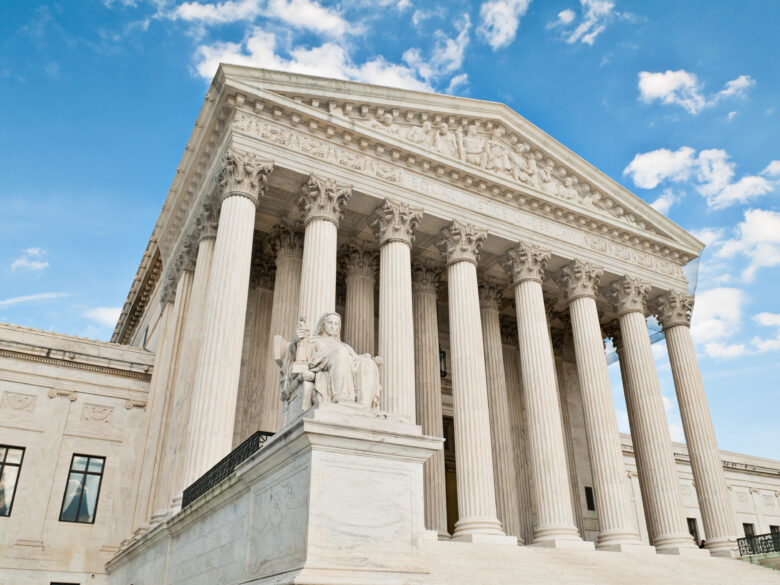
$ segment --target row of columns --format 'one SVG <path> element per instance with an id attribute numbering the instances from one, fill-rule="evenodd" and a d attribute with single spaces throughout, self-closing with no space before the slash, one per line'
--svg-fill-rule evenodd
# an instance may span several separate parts
<path id="1" fill-rule="evenodd" d="M 471 541 L 520 535 L 529 515 L 517 498 L 518 474 L 528 473 L 533 505 L 533 544 L 556 545 L 582 542 L 573 518 L 558 391 L 541 284 L 550 253 L 521 241 L 501 259 L 513 285 L 517 318 L 519 364 L 507 368 L 499 323 L 500 285 L 477 282 L 477 263 L 487 232 L 454 220 L 442 232 L 438 245 L 446 260 L 452 370 L 459 519 L 453 537 Z M 185 442 L 172 435 L 164 450 L 177 471 L 161 494 L 177 494 L 231 450 L 252 254 L 255 208 L 273 166 L 254 157 L 229 152 L 220 176 L 221 203 L 216 238 L 202 237 L 198 244 L 198 261 L 184 286 L 191 288 L 183 333 L 173 334 L 181 320 L 165 304 L 160 357 L 179 351 L 181 362 L 174 379 L 174 410 L 190 414 L 176 429 L 186 428 Z M 376 209 L 373 226 L 379 245 L 379 309 L 378 354 L 384 358 L 382 408 L 422 424 L 425 434 L 442 435 L 436 304 L 437 268 L 416 265 L 412 279 L 411 248 L 423 211 L 387 200 Z M 626 387 L 626 396 L 650 533 L 659 552 L 694 546 L 687 534 L 667 426 L 644 318 L 646 286 L 625 277 L 610 291 L 617 305 L 621 336 L 616 336 Z M 595 300 L 601 270 L 574 260 L 561 273 L 560 284 L 567 292 L 600 527 L 598 548 L 620 549 L 640 545 L 625 492 L 620 443 Z M 304 224 L 303 239 L 289 226 L 276 227 L 272 245 L 276 254 L 276 275 L 270 314 L 270 332 L 291 332 L 301 314 L 309 323 L 335 308 L 338 224 L 351 194 L 349 187 L 312 176 L 303 184 L 298 201 Z M 686 321 L 691 312 L 686 299 L 667 295 L 661 321 L 668 335 L 673 370 L 709 545 L 732 547 L 734 529 L 714 435 Z M 348 251 L 345 340 L 361 352 L 373 353 L 373 261 L 367 251 L 354 248 Z M 446 535 L 443 455 L 438 454 L 424 465 L 427 527 Z M 261 415 L 263 429 L 279 429 L 278 372 L 266 367 Z M 518 375 L 523 389 L 522 404 L 507 391 L 507 375 Z M 523 413 L 526 451 L 519 453 L 517 415 Z M 174 348 L 173 338 L 182 338 L 182 348 Z"/>

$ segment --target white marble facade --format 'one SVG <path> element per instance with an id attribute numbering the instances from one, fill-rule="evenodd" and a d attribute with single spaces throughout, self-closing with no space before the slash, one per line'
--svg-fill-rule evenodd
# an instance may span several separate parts
<path id="1" fill-rule="evenodd" d="M 730 556 L 746 522 L 761 534 L 780 524 L 780 464 L 719 452 L 688 329 L 693 302 L 681 267 L 700 254 L 703 244 L 503 105 L 249 68 L 223 65 L 211 86 L 110 344 L 84 346 L 83 355 L 108 355 L 120 378 L 141 364 L 148 370 L 119 392 L 107 380 L 81 380 L 70 390 L 54 389 L 55 398 L 35 398 L 35 412 L 20 407 L 26 386 L 47 388 L 24 373 L 28 358 L 2 354 L 3 375 L 15 385 L 2 396 L 17 418 L 0 419 L 0 443 L 36 445 L 40 437 L 24 430 L 62 415 L 39 407 L 62 400 L 71 409 L 92 391 L 122 419 L 111 448 L 89 447 L 125 471 L 115 492 L 129 502 L 106 529 L 93 525 L 83 543 L 52 555 L 64 527 L 7 542 L 0 567 L 22 572 L 40 558 L 52 569 L 102 573 L 102 566 L 121 545 L 152 554 L 162 532 L 176 529 L 182 491 L 255 430 L 277 432 L 296 415 L 284 411 L 279 391 L 287 399 L 296 392 L 296 413 L 319 400 L 345 402 L 315 370 L 302 385 L 310 335 L 323 313 L 339 313 L 341 340 L 356 350 L 349 364 L 380 364 L 375 387 L 356 379 L 350 395 L 435 438 L 454 428 L 444 450 L 418 462 L 426 533 L 461 542 L 514 543 L 596 554 L 591 549 L 704 556 L 688 533 L 691 518 L 712 555 Z M 665 331 L 688 447 L 671 442 L 644 320 L 656 314 Z M 607 337 L 618 347 L 633 441 L 618 433 L 603 344 Z M 55 498 L 62 472 L 53 463 L 33 469 Z M 52 426 L 50 438 L 89 435 L 89 422 L 73 430 Z M 30 503 L 20 493 L 9 521 L 14 523 Z M 0 340 L 40 335 L 8 328 L 0 330 Z"/>

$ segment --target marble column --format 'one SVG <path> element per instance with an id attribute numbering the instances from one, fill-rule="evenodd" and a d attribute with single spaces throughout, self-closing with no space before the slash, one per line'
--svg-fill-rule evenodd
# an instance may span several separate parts
<path id="1" fill-rule="evenodd" d="M 222 198 L 218 230 L 209 281 L 197 369 L 193 385 L 193 393 L 184 476 L 186 485 L 190 484 L 231 451 L 239 379 L 243 337 L 249 282 L 256 207 L 259 198 L 264 192 L 273 165 L 250 155 L 229 150 L 219 175 L 219 191 Z"/>
<path id="2" fill-rule="evenodd" d="M 534 523 L 533 502 L 531 497 L 527 471 L 526 440 L 523 392 L 519 367 L 518 338 L 517 322 L 515 318 L 506 316 L 500 319 L 502 342 L 502 347 L 506 377 L 508 408 L 515 460 L 514 464 L 517 481 L 516 488 L 521 535 L 517 537 L 530 544 L 533 540 L 533 527 Z"/>
<path id="3" fill-rule="evenodd" d="M 493 459 L 496 500 L 498 517 L 508 535 L 516 536 L 522 542 L 517 493 L 517 477 L 515 465 L 515 457 L 510 426 L 510 415 L 499 318 L 504 286 L 492 281 L 484 281 L 479 284 L 480 313 L 485 360 L 488 401 Z"/>
<path id="4" fill-rule="evenodd" d="M 194 236 L 197 240 L 197 251 L 189 303 L 181 344 L 180 359 L 175 384 L 175 404 L 172 424 L 175 431 L 165 468 L 170 480 L 171 509 L 180 509 L 182 491 L 186 486 L 183 482 L 183 470 L 186 451 L 193 386 L 199 352 L 209 277 L 211 268 L 217 229 L 218 207 L 212 202 L 206 202 L 196 218 Z"/>
<path id="5" fill-rule="evenodd" d="M 619 322 L 623 348 L 620 355 L 621 369 L 625 367 L 625 376 L 628 383 L 624 388 L 643 501 L 649 530 L 653 544 L 658 552 L 677 554 L 697 550 L 687 529 L 669 431 L 662 399 L 661 390 L 652 353 L 645 317 L 645 299 L 650 287 L 637 279 L 625 276 L 611 286 L 610 295 L 615 305 Z"/>
<path id="6" fill-rule="evenodd" d="M 338 225 L 351 194 L 351 187 L 338 184 L 332 180 L 319 178 L 311 174 L 301 187 L 298 205 L 303 217 L 305 227 L 299 302 L 299 317 L 304 318 L 312 333 L 323 313 L 335 311 L 337 260 L 337 233 Z"/>
<path id="7" fill-rule="evenodd" d="M 374 291 L 377 256 L 375 249 L 364 242 L 355 240 L 343 247 L 339 260 L 341 268 L 345 275 L 346 295 L 343 334 L 343 341 L 349 345 L 359 354 L 366 354 L 375 355 L 375 300 Z"/>
<path id="8" fill-rule="evenodd" d="M 411 261 L 411 246 L 422 216 L 422 210 L 410 207 L 406 204 L 385 200 L 375 211 L 373 227 L 380 249 L 379 288 L 379 321 L 378 354 L 385 362 L 380 371 L 382 384 L 381 409 L 400 415 L 415 422 L 414 328 L 412 310 Z"/>
<path id="9" fill-rule="evenodd" d="M 534 544 L 549 546 L 576 546 L 582 542 L 573 520 L 570 490 L 556 378 L 542 290 L 542 278 L 551 253 L 521 242 L 504 256 L 502 263 L 513 282 L 517 316 L 522 379 L 525 396 L 529 465 L 533 495 L 536 507 L 536 523 L 534 527 Z"/>
<path id="10" fill-rule="evenodd" d="M 413 305 L 416 402 L 416 423 L 421 425 L 423 434 L 428 436 L 443 437 L 443 426 L 437 308 L 438 289 L 440 282 L 440 269 L 431 265 L 415 264 L 412 268 L 412 295 Z M 427 529 L 437 531 L 441 539 L 448 537 L 447 522 L 444 451 L 436 451 L 424 464 L 423 469 L 425 508 L 425 525 Z"/>
<path id="11" fill-rule="evenodd" d="M 160 297 L 161 314 L 158 326 L 160 331 L 155 353 L 155 366 L 149 388 L 147 406 L 147 415 L 144 436 L 143 454 L 139 476 L 133 523 L 133 534 L 138 535 L 147 527 L 153 510 L 154 501 L 153 496 L 158 447 L 162 442 L 165 408 L 168 396 L 167 382 L 176 347 L 175 333 L 177 328 L 175 313 L 175 293 L 177 282 L 174 272 L 169 270 L 162 278 Z"/>
<path id="12" fill-rule="evenodd" d="M 267 369 L 278 369 L 275 364 L 269 363 L 268 358 L 271 353 L 269 348 L 273 293 L 276 269 L 273 259 L 263 254 L 264 238 L 256 237 L 253 252 L 249 294 L 246 315 L 244 344 L 233 440 L 233 449 L 258 430 L 267 430 L 261 426 L 265 405 L 265 378 Z"/>
<path id="13" fill-rule="evenodd" d="M 558 282 L 567 294 L 582 401 L 584 420 L 590 458 L 596 511 L 599 523 L 598 548 L 612 550 L 632 550 L 641 545 L 639 536 L 633 527 L 625 485 L 625 472 L 619 433 L 596 304 L 596 294 L 602 271 L 589 263 L 575 260 L 564 267 Z"/>
<path id="14" fill-rule="evenodd" d="M 183 337 L 192 290 L 194 263 L 194 248 L 191 241 L 183 246 L 175 261 L 176 267 L 175 271 L 179 274 L 175 297 L 173 318 L 175 322 L 173 331 L 174 345 L 170 357 L 170 363 L 165 387 L 166 391 L 158 442 L 155 457 L 154 479 L 150 491 L 151 497 L 149 509 L 153 523 L 163 518 L 169 513 L 171 500 L 173 496 L 171 492 L 171 478 L 168 467 L 172 459 L 178 430 L 175 425 L 177 421 L 177 410 L 176 380 L 181 364 L 181 354 Z"/>
<path id="15" fill-rule="evenodd" d="M 694 297 L 671 291 L 658 298 L 655 308 L 664 332 L 692 469 L 706 538 L 705 547 L 715 556 L 734 556 L 736 549 L 737 526 L 723 471 L 722 462 L 690 331 L 690 321 Z"/>
<path id="16" fill-rule="evenodd" d="M 517 543 L 516 537 L 506 537 L 497 516 L 485 365 L 476 268 L 479 254 L 488 234 L 469 224 L 453 221 L 442 232 L 442 239 L 436 244 L 446 257 L 447 264 L 453 404 L 454 408 L 457 495 L 459 519 L 456 524 L 453 538 L 472 541 L 495 540 Z"/>
<path id="17" fill-rule="evenodd" d="M 275 256 L 276 269 L 271 310 L 271 321 L 269 329 L 265 362 L 262 403 L 258 425 L 259 430 L 270 432 L 277 432 L 281 425 L 282 413 L 279 392 L 280 371 L 273 357 L 273 339 L 278 334 L 289 341 L 294 331 L 300 314 L 298 309 L 301 284 L 301 270 L 304 238 L 301 224 L 282 222 L 273 227 L 269 244 Z"/>

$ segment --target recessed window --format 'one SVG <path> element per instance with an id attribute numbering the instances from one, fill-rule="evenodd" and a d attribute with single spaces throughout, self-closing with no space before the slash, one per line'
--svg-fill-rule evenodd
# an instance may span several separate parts
<path id="1" fill-rule="evenodd" d="M 700 543 L 699 533 L 698 529 L 697 520 L 696 518 L 687 518 L 687 522 L 688 528 L 690 534 L 693 538 L 697 545 Z"/>
<path id="2" fill-rule="evenodd" d="M 66 522 L 89 523 L 94 523 L 105 461 L 103 457 L 74 454 L 71 464 L 60 516 L 60 521 Z"/>
<path id="3" fill-rule="evenodd" d="M 0 445 L 0 516 L 10 516 L 23 458 L 25 450 L 24 448 L 5 445 Z"/>
<path id="4" fill-rule="evenodd" d="M 780 526 L 776 525 L 769 525 L 770 531 L 771 534 L 776 534 L 780 533 Z"/>
<path id="5" fill-rule="evenodd" d="M 750 523 L 743 523 L 743 528 L 745 536 L 746 537 L 750 537 L 755 535 L 755 529 L 754 524 Z"/>
<path id="6" fill-rule="evenodd" d="M 592 487 L 589 486 L 585 486 L 585 492 L 587 511 L 596 511 L 595 504 L 594 495 Z"/>

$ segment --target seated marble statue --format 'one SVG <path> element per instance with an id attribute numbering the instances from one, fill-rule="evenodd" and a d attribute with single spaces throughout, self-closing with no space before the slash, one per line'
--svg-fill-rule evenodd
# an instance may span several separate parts
<path id="1" fill-rule="evenodd" d="M 358 355 L 353 348 L 340 340 L 341 318 L 335 311 L 322 314 L 311 336 L 303 318 L 302 318 L 287 349 L 282 367 L 282 400 L 290 396 L 291 388 L 301 382 L 308 386 L 313 382 L 313 387 L 304 394 L 303 409 L 320 402 L 354 403 L 371 408 L 377 408 L 381 389 L 378 366 L 382 364 L 382 359 L 368 354 Z"/>

